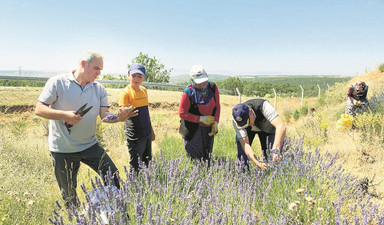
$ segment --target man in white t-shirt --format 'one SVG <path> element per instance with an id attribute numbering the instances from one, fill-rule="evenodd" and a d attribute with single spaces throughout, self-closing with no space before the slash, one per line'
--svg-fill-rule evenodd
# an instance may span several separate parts
<path id="1" fill-rule="evenodd" d="M 249 158 L 257 166 L 262 169 L 267 169 L 268 155 L 270 154 L 272 162 L 276 162 L 279 161 L 286 132 L 286 128 L 285 124 L 272 106 L 267 100 L 260 98 L 254 98 L 246 101 L 235 106 L 232 111 L 233 119 L 233 124 L 236 134 L 236 138 L 238 154 L 238 158 L 248 164 Z M 263 154 L 264 161 L 262 162 L 258 160 L 251 146 L 254 138 L 256 134 L 258 134 Z"/>
<path id="2" fill-rule="evenodd" d="M 103 58 L 99 53 L 89 51 L 84 54 L 79 62 L 77 69 L 65 74 L 52 77 L 48 80 L 38 100 L 35 111 L 36 115 L 50 120 L 48 141 L 55 171 L 55 175 L 61 191 L 68 207 L 72 204 L 78 206 L 79 204 L 76 192 L 77 182 L 77 174 L 80 166 L 80 162 L 85 163 L 104 178 L 110 170 L 112 178 L 112 184 L 119 188 L 119 182 L 117 178 L 117 169 L 115 165 L 103 148 L 99 145 L 95 135 L 96 131 L 96 121 L 98 114 L 102 118 L 113 118 L 105 121 L 112 123 L 122 121 L 129 117 L 134 115 L 131 109 L 125 108 L 121 108 L 117 116 L 108 112 L 109 105 L 106 90 L 101 84 L 95 81 L 103 67 Z M 83 108 L 81 113 L 79 108 Z"/>

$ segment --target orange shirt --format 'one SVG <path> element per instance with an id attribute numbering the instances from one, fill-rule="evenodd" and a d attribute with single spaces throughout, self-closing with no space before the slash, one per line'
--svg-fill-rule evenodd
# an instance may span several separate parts
<path id="1" fill-rule="evenodd" d="M 147 89 L 145 87 L 141 86 L 140 87 L 141 91 L 137 91 L 132 88 L 131 85 L 129 85 L 124 89 L 123 89 L 120 95 L 119 100 L 119 106 L 123 106 L 127 107 L 131 105 L 137 108 L 144 106 L 148 106 L 149 102 L 148 101 Z"/>
<path id="2" fill-rule="evenodd" d="M 119 105 L 127 107 L 131 105 L 135 107 L 138 112 L 138 116 L 128 118 L 125 123 L 125 134 L 129 140 L 137 140 L 141 138 L 145 138 L 152 134 L 152 128 L 150 118 L 148 104 L 149 106 L 147 91 L 145 87 L 140 86 L 140 91 L 135 91 L 129 84 L 125 89 L 123 89 L 120 95 L 119 100 Z"/>

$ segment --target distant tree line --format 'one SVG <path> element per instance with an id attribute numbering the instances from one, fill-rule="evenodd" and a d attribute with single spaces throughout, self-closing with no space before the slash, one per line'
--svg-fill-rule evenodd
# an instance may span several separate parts
<path id="1" fill-rule="evenodd" d="M 304 88 L 304 97 L 318 97 L 318 89 L 317 84 L 301 84 L 297 80 L 296 83 L 297 84 L 273 82 L 275 83 L 267 82 L 261 82 L 245 80 L 242 80 L 237 77 L 232 77 L 222 81 L 216 81 L 217 86 L 221 89 L 227 90 L 231 90 L 233 95 L 237 95 L 236 88 L 238 88 L 241 94 L 246 96 L 269 97 L 273 97 L 274 95 L 273 88 L 276 91 L 278 96 L 283 97 L 301 97 L 301 91 L 300 84 Z M 43 87 L 46 81 L 13 80 L 0 80 L 0 86 L 11 86 L 34 87 Z M 114 80 L 127 81 L 127 75 L 119 75 L 118 77 L 107 74 L 102 77 L 103 80 Z M 150 87 L 150 89 L 155 89 L 175 91 L 180 90 L 179 88 L 171 87 Z M 102 84 L 107 88 L 123 88 L 127 85 L 117 84 Z M 324 95 L 327 89 L 325 84 L 320 85 L 321 89 L 321 95 Z M 328 83 L 331 87 L 335 82 L 333 83 Z M 345 82 L 344 80 L 340 80 L 340 82 Z M 185 82 L 181 84 L 188 85 Z"/>
<path id="2" fill-rule="evenodd" d="M 21 80 L 0 80 L 0 86 L 4 86 L 19 87 L 44 87 L 46 81 L 39 81 Z"/>
<path id="3" fill-rule="evenodd" d="M 304 92 L 304 97 L 314 97 L 318 96 L 318 92 L 319 90 L 317 84 L 319 84 L 321 91 L 321 95 L 324 95 L 328 88 L 327 83 L 331 86 L 337 82 L 345 82 L 351 78 L 332 78 L 322 77 L 323 81 L 319 82 L 312 80 L 311 84 L 309 79 L 305 79 L 305 82 L 299 82 L 304 80 L 294 78 L 287 80 L 283 81 L 285 82 L 277 81 L 280 78 L 275 78 L 271 79 L 271 82 L 266 81 L 267 77 L 263 82 L 252 81 L 248 80 L 242 80 L 237 77 L 232 77 L 223 81 L 217 81 L 218 88 L 228 90 L 232 90 L 234 95 L 237 95 L 236 88 L 238 88 L 241 94 L 246 96 L 269 97 L 274 96 L 273 88 L 275 90 L 278 96 L 285 97 L 301 97 L 302 91 L 299 85 L 302 85 Z"/>

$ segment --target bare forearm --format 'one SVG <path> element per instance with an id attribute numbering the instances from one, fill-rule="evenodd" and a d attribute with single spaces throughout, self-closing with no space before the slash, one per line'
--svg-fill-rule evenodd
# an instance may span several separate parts
<path id="1" fill-rule="evenodd" d="M 245 142 L 241 143 L 243 149 L 245 153 L 252 162 L 258 167 L 262 169 L 265 169 L 265 167 L 262 163 L 258 161 L 254 152 L 252 148 L 248 143 L 248 141 L 243 141 Z"/>
<path id="2" fill-rule="evenodd" d="M 279 116 L 272 121 L 272 124 L 275 128 L 275 138 L 274 143 L 272 149 L 277 149 L 281 150 L 283 146 L 284 138 L 285 140 L 286 130 L 286 126 L 285 124 Z"/>
<path id="3" fill-rule="evenodd" d="M 284 126 L 278 129 L 276 129 L 275 138 L 272 149 L 277 149 L 281 150 L 283 146 L 283 144 L 285 137 L 286 133 L 286 129 L 285 124 Z"/>
<path id="4" fill-rule="evenodd" d="M 248 157 L 254 164 L 258 166 L 258 162 L 259 163 L 257 159 L 256 160 L 256 156 L 251 146 L 247 144 L 245 147 L 244 151 L 245 153 Z"/>
<path id="5" fill-rule="evenodd" d="M 67 117 L 67 113 L 66 111 L 53 109 L 46 105 L 40 102 L 38 102 L 35 109 L 35 113 L 36 115 L 47 119 L 56 120 L 65 120 Z"/>

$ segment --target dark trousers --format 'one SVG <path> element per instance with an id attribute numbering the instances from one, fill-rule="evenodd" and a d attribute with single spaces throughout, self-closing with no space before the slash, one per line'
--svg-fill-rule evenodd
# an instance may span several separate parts
<path id="1" fill-rule="evenodd" d="M 188 157 L 192 159 L 196 159 L 206 161 L 208 161 L 208 166 L 210 166 L 211 155 L 213 150 L 214 138 L 214 136 L 209 136 L 209 132 L 210 133 L 212 128 L 210 127 L 205 127 L 199 126 L 191 140 L 183 139 L 184 148 L 185 148 Z"/>
<path id="2" fill-rule="evenodd" d="M 84 163 L 90 167 L 96 172 L 100 174 L 105 184 L 106 179 L 106 175 L 110 172 L 113 177 L 112 184 L 119 188 L 120 188 L 119 181 L 117 175 L 118 170 L 115 165 L 111 159 L 104 150 L 98 143 L 94 145 L 83 151 L 74 153 L 61 153 L 51 152 L 55 174 L 59 187 L 62 192 L 64 198 L 66 202 L 66 206 L 69 207 L 70 203 L 74 204 L 75 206 L 79 206 L 79 203 L 76 191 L 77 183 L 77 176 L 80 166 L 80 162 Z"/>
<path id="3" fill-rule="evenodd" d="M 252 131 L 248 133 L 249 144 L 252 145 L 255 135 L 258 134 L 264 161 L 268 163 L 268 158 L 269 152 L 268 154 L 268 149 L 270 150 L 272 147 L 274 142 L 275 134 L 270 134 L 263 132 L 252 132 Z M 239 160 L 243 160 L 246 165 L 248 165 L 249 158 L 248 157 L 245 153 L 237 137 L 236 138 L 237 147 L 238 153 L 238 158 Z"/>
<path id="4" fill-rule="evenodd" d="M 131 172 L 133 168 L 137 173 L 139 171 L 140 167 L 139 163 L 139 159 L 144 162 L 147 167 L 148 167 L 149 163 L 152 158 L 152 134 L 147 137 L 132 141 L 127 139 L 127 145 L 130 156 L 130 166 Z"/>

